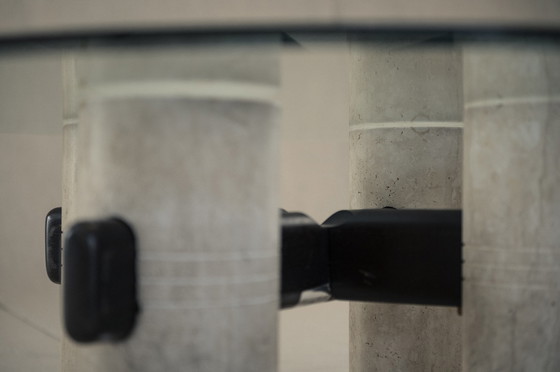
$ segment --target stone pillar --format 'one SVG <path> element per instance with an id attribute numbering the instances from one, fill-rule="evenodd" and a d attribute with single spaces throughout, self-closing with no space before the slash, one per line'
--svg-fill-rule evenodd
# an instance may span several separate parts
<path id="1" fill-rule="evenodd" d="M 70 226 L 68 222 L 74 218 L 75 212 L 75 202 L 77 183 L 76 173 L 77 167 L 77 151 L 78 103 L 77 87 L 76 60 L 75 55 L 71 52 L 63 54 L 62 59 L 63 99 L 63 147 L 62 170 L 62 231 L 66 231 Z M 66 333 L 62 331 L 61 350 L 61 368 L 62 372 L 73 371 L 79 370 L 79 364 L 75 357 L 74 344 L 68 337 Z"/>
<path id="2" fill-rule="evenodd" d="M 76 219 L 94 219 L 118 216 L 130 224 L 136 235 L 139 299 L 141 309 L 132 337 L 122 342 L 79 346 L 80 371 L 275 371 L 277 363 L 277 317 L 279 288 L 277 170 L 277 130 L 278 108 L 276 102 L 279 73 L 279 39 L 228 39 L 197 41 L 190 39 L 144 41 L 115 48 L 101 45 L 91 45 L 83 56 L 82 105 L 80 112 L 78 175 L 78 193 L 76 201 Z"/>
<path id="3" fill-rule="evenodd" d="M 464 54 L 465 108 L 465 152 L 463 234 L 464 244 L 464 371 L 560 371 L 560 110 L 560 42 L 551 40 L 527 40 L 474 43 L 466 46 Z"/>
<path id="4" fill-rule="evenodd" d="M 396 208 L 461 209 L 462 117 L 461 55 L 453 43 L 419 39 L 406 42 L 375 42 L 360 38 L 351 38 L 350 107 L 350 207 L 355 209 L 392 207 Z M 357 303 L 350 303 L 350 370 L 354 372 L 363 371 L 459 371 L 461 362 L 461 324 L 457 308 L 377 303 Z"/>

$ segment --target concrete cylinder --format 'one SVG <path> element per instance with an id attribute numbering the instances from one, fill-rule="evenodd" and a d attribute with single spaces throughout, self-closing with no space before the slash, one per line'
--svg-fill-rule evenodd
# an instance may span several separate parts
<path id="1" fill-rule="evenodd" d="M 464 248 L 464 371 L 560 371 L 560 319 L 559 315 L 560 281 L 560 44 L 557 40 L 528 40 L 472 43 L 466 46 L 464 52 L 465 112 L 465 153 L 463 230 Z"/>
<path id="2" fill-rule="evenodd" d="M 352 38 L 350 42 L 351 58 L 350 85 L 350 207 L 355 209 L 392 207 L 396 208 L 457 209 L 461 207 L 462 122 L 462 84 L 460 51 L 450 42 L 419 39 L 406 42 L 376 42 L 361 38 Z M 461 363 L 461 324 L 457 308 L 412 305 L 356 302 L 350 304 L 350 371 L 459 371 Z"/>
<path id="3" fill-rule="evenodd" d="M 76 200 L 76 220 L 89 220 L 117 216 L 129 223 L 135 233 L 137 248 L 138 293 L 141 310 L 131 337 L 123 342 L 79 346 L 80 371 L 275 371 L 277 367 L 277 317 L 279 288 L 277 170 L 277 128 L 278 108 L 276 102 L 279 73 L 278 42 L 275 38 L 234 40 L 227 38 L 222 40 L 158 40 L 112 47 L 93 44 L 83 56 L 82 98 L 80 116 L 78 174 L 78 192 Z"/>

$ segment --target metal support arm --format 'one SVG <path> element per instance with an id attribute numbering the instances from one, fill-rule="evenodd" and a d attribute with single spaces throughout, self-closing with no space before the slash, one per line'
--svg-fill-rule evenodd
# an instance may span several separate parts
<path id="1" fill-rule="evenodd" d="M 379 209 L 336 212 L 320 226 L 304 214 L 282 211 L 282 257 L 281 308 L 285 308 L 333 299 L 344 300 L 454 306 L 461 306 L 461 210 L 409 210 Z M 111 219 L 77 224 L 67 234 L 65 254 L 65 312 L 66 326 L 72 336 L 78 341 L 91 341 L 103 338 L 122 338 L 131 331 L 136 312 L 134 241 L 131 228 L 125 222 Z M 54 282 L 60 283 L 60 208 L 49 212 L 46 222 L 46 255 L 48 276 Z M 113 326 L 112 319 L 127 319 L 124 329 Z"/>
<path id="2" fill-rule="evenodd" d="M 412 210 L 378 209 L 369 210 L 339 211 L 319 226 L 302 213 L 282 213 L 282 307 L 289 307 L 309 303 L 309 297 L 320 289 L 328 292 L 311 298 L 324 300 L 333 299 L 355 301 L 386 302 L 430 305 L 461 306 L 461 210 Z"/>

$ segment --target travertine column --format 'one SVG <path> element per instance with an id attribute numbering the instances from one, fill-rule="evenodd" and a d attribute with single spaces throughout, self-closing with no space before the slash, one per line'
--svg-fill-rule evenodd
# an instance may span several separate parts
<path id="1" fill-rule="evenodd" d="M 75 55 L 70 52 L 63 54 L 62 59 L 63 99 L 63 147 L 62 170 L 62 232 L 67 231 L 69 224 L 68 222 L 74 218 L 75 212 L 74 210 L 77 184 L 76 172 L 77 168 L 77 149 L 78 105 L 76 63 Z M 79 370 L 79 361 L 75 359 L 74 343 L 70 340 L 65 332 L 62 332 L 61 351 L 61 369 L 63 372 Z"/>
<path id="2" fill-rule="evenodd" d="M 83 98 L 80 116 L 78 174 L 77 219 L 92 219 L 119 216 L 132 226 L 137 242 L 140 313 L 133 335 L 124 342 L 79 346 L 80 371 L 275 371 L 277 362 L 278 257 L 277 142 L 277 117 L 276 97 L 279 73 L 277 40 L 207 39 L 200 43 L 190 40 L 156 40 L 115 48 L 92 45 L 83 57 Z"/>
<path id="3" fill-rule="evenodd" d="M 464 371 L 560 371 L 560 46 L 558 41 L 532 40 L 512 42 L 483 42 L 466 46 L 464 54 L 465 109 L 464 238 Z"/>
<path id="4" fill-rule="evenodd" d="M 419 39 L 395 43 L 372 42 L 353 37 L 350 41 L 351 59 L 350 84 L 350 208 L 382 208 L 388 206 L 398 208 L 456 209 L 461 207 L 462 115 L 461 53 L 450 43 L 437 43 Z M 460 370 L 461 354 L 460 317 L 456 308 L 434 307 L 396 304 L 350 303 L 350 371 L 456 371 Z"/>

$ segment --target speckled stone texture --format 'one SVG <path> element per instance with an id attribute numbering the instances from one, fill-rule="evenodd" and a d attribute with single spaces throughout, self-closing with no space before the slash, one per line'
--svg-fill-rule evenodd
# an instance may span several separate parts
<path id="1" fill-rule="evenodd" d="M 373 42 L 366 39 L 352 39 L 350 43 L 351 57 L 350 146 L 350 208 L 380 208 L 388 206 L 399 208 L 456 209 L 461 207 L 462 133 L 462 90 L 460 53 L 453 43 L 436 43 L 420 39 L 404 43 L 389 43 Z M 350 303 L 350 368 L 351 372 L 382 371 L 459 371 L 461 367 L 461 323 L 457 308 L 434 307 L 397 304 L 365 303 Z"/>
<path id="2" fill-rule="evenodd" d="M 557 41 L 532 39 L 527 41 L 469 44 L 464 52 L 465 110 L 464 243 L 464 371 L 560 371 L 560 150 L 560 45 Z"/>
<path id="3" fill-rule="evenodd" d="M 75 220 L 120 216 L 133 227 L 137 239 L 140 313 L 133 335 L 124 342 L 79 346 L 76 352 L 80 371 L 275 371 L 277 367 L 278 254 L 277 129 L 278 108 L 273 98 L 277 87 L 279 70 L 276 43 L 263 44 L 254 40 L 219 40 L 214 43 L 191 44 L 187 41 L 170 40 L 169 43 L 145 44 L 116 49 L 95 46 L 83 55 L 82 96 L 78 142 L 78 183 Z"/>

